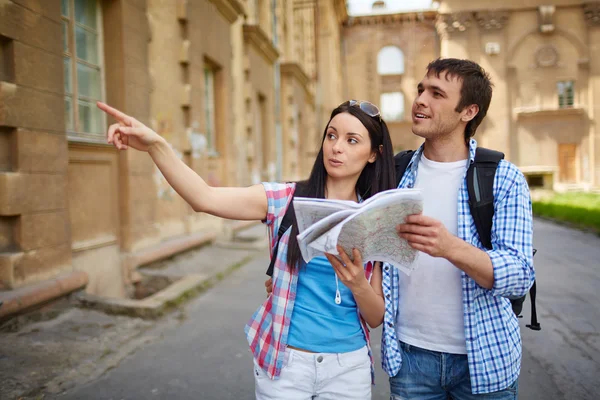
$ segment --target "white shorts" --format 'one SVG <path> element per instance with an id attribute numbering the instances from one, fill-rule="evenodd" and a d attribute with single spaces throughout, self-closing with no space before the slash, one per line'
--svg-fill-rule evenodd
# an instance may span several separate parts
<path id="1" fill-rule="evenodd" d="M 280 378 L 272 381 L 254 360 L 255 393 L 257 400 L 309 400 L 315 397 L 319 400 L 360 400 L 371 399 L 371 362 L 366 346 L 358 350 L 346 353 L 309 353 L 287 348 Z"/>

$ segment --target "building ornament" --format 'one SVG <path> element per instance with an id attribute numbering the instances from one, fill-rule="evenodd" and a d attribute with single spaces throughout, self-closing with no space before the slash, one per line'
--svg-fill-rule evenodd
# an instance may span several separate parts
<path id="1" fill-rule="evenodd" d="M 506 11 L 496 11 L 483 11 L 475 13 L 475 18 L 480 27 L 486 30 L 490 30 L 501 29 L 505 26 L 508 21 L 510 13 Z"/>
<path id="2" fill-rule="evenodd" d="M 401 25 L 415 23 L 419 23 L 425 25 L 434 25 L 438 13 L 434 11 L 420 11 L 418 12 L 413 12 L 390 14 L 369 15 L 359 16 L 352 16 L 343 24 L 347 27 L 358 26 L 387 25 Z"/>
<path id="3" fill-rule="evenodd" d="M 236 21 L 239 15 L 245 15 L 246 14 L 244 5 L 238 0 L 210 0 L 227 20 L 230 24 Z"/>
<path id="4" fill-rule="evenodd" d="M 589 27 L 600 27 L 600 2 L 591 2 L 584 5 L 584 15 L 586 22 Z"/>
<path id="5" fill-rule="evenodd" d="M 555 28 L 553 18 L 554 18 L 555 10 L 556 9 L 554 5 L 542 5 L 538 7 L 539 25 L 539 29 L 541 33 L 550 33 L 554 32 Z"/>
<path id="6" fill-rule="evenodd" d="M 546 45 L 543 45 L 536 50 L 535 55 L 536 66 L 545 68 L 550 67 L 557 67 L 559 60 L 559 55 L 558 51 L 556 47 L 550 44 Z"/>
<path id="7" fill-rule="evenodd" d="M 253 46 L 271 65 L 275 62 L 279 56 L 279 52 L 262 28 L 257 25 L 243 25 L 243 31 L 245 42 Z"/>
<path id="8" fill-rule="evenodd" d="M 472 13 L 468 12 L 457 12 L 459 13 L 445 14 L 439 14 L 438 17 L 436 27 L 440 36 L 445 36 L 450 33 L 463 32 L 470 27 L 472 20 Z"/>

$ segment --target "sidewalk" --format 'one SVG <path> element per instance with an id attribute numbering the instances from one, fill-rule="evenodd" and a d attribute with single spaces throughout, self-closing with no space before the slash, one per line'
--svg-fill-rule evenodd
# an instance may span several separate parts
<path id="1" fill-rule="evenodd" d="M 151 317 L 167 314 L 161 319 L 144 319 L 130 315 L 143 315 L 136 307 L 144 301 L 127 299 L 111 300 L 73 294 L 34 312 L 14 318 L 0 326 L 0 399 L 19 399 L 38 398 L 38 393 L 55 394 L 97 378 L 109 369 L 116 367 L 126 357 L 147 342 L 157 339 L 142 334 L 166 318 L 186 318 L 178 310 L 178 305 L 218 282 L 257 256 L 263 256 L 267 252 L 264 226 L 258 225 L 237 234 L 237 240 L 231 243 L 212 244 L 139 269 L 143 276 L 167 277 L 178 282 L 152 296 L 153 301 L 160 305 L 161 312 Z M 109 310 L 123 315 L 107 313 L 100 310 Z M 82 308 L 82 299 L 90 308 Z"/>

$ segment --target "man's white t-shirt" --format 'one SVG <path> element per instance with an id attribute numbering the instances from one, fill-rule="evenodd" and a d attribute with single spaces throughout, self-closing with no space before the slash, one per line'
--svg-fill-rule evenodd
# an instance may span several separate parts
<path id="1" fill-rule="evenodd" d="M 417 259 L 418 265 L 409 277 L 401 273 L 399 289 L 399 303 L 396 328 L 399 340 L 414 346 L 435 351 L 456 354 L 467 354 L 465 341 L 462 293 L 461 271 L 447 260 L 443 258 L 435 258 L 421 252 Z M 424 200 L 423 215 L 439 220 L 451 234 L 456 235 L 458 228 L 458 193 L 466 170 L 467 160 L 452 162 L 434 162 L 421 155 L 415 187 L 421 190 Z"/>

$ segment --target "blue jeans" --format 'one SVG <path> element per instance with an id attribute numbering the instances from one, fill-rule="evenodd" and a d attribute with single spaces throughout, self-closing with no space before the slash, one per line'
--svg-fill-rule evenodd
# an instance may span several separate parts
<path id="1" fill-rule="evenodd" d="M 391 400 L 469 400 L 473 399 L 484 400 L 517 400 L 518 380 L 502 391 L 485 394 L 472 395 L 467 356 L 454 354 L 444 353 L 423 349 L 400 342 L 402 361 L 402 367 L 396 376 L 390 378 Z"/>

